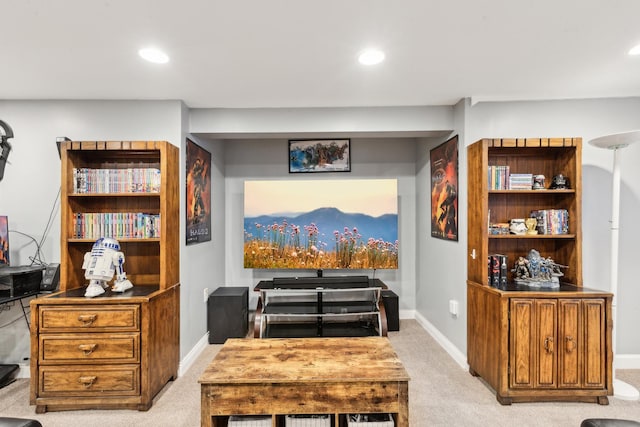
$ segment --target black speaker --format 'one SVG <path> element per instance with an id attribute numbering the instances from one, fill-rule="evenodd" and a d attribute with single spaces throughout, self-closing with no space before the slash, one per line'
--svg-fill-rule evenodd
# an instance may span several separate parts
<path id="1" fill-rule="evenodd" d="M 209 344 L 220 344 L 225 342 L 227 338 L 243 338 L 246 336 L 248 327 L 248 287 L 219 287 L 209 296 L 208 301 L 207 319 L 209 334 Z"/>
<path id="2" fill-rule="evenodd" d="M 381 291 L 381 297 L 383 305 L 384 305 L 387 319 L 387 331 L 399 331 L 399 308 L 398 295 L 391 290 L 386 289 Z"/>

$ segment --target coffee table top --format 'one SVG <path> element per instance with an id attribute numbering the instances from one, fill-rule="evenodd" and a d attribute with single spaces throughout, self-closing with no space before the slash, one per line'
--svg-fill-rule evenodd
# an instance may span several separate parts
<path id="1" fill-rule="evenodd" d="M 356 338 L 310 338 L 262 339 L 228 339 L 222 348 L 202 374 L 199 380 L 200 384 L 279 383 L 314 382 L 341 382 L 386 381 L 391 382 L 408 381 L 410 377 L 386 337 L 358 337 Z"/>

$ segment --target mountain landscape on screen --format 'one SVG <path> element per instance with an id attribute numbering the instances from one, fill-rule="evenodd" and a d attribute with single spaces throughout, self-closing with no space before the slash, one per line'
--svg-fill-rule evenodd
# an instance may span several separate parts
<path id="1" fill-rule="evenodd" d="M 245 181 L 244 252 L 244 268 L 305 269 L 398 269 L 398 237 L 397 180 L 326 180 L 322 181 Z"/>

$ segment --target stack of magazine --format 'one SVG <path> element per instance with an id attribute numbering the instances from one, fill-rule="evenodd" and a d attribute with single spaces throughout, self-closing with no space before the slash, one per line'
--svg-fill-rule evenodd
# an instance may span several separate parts
<path id="1" fill-rule="evenodd" d="M 533 182 L 533 174 L 513 174 L 513 173 L 509 175 L 509 189 L 514 190 L 531 190 Z"/>

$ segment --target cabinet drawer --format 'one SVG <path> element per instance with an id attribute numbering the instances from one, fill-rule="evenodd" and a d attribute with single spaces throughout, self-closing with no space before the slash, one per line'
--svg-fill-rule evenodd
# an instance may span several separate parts
<path id="1" fill-rule="evenodd" d="M 74 363 L 83 364 L 95 362 L 106 363 L 134 363 L 139 362 L 139 333 L 121 334 L 92 334 L 57 335 L 43 334 L 39 336 L 39 360 L 41 364 L 56 363 Z"/>
<path id="2" fill-rule="evenodd" d="M 105 365 L 98 368 L 94 366 L 40 366 L 39 371 L 39 397 L 68 396 L 134 396 L 140 394 L 140 370 L 138 365 Z"/>
<path id="3" fill-rule="evenodd" d="M 44 332 L 63 331 L 75 332 L 84 330 L 107 331 L 139 331 L 139 305 L 119 305 L 117 306 L 41 306 L 39 314 L 40 331 Z"/>

